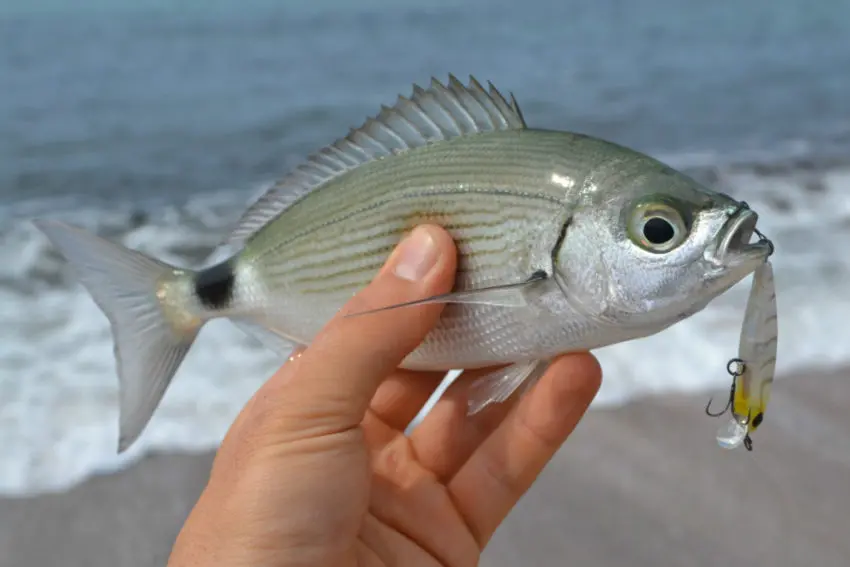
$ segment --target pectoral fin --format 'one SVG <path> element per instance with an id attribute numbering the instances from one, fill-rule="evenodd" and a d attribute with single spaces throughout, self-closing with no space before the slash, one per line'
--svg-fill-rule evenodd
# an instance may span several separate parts
<path id="1" fill-rule="evenodd" d="M 453 304 L 475 304 L 508 307 L 523 307 L 527 305 L 525 293 L 530 287 L 537 283 L 548 279 L 548 275 L 542 271 L 538 271 L 526 280 L 518 283 L 475 289 L 458 291 L 429 297 L 424 299 L 390 305 L 346 315 L 346 317 L 352 317 L 405 307 L 415 306 L 438 303 Z"/>

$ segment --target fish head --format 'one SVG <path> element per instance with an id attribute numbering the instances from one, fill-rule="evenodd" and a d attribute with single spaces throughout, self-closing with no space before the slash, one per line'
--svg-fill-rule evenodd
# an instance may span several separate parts
<path id="1" fill-rule="evenodd" d="M 759 216 L 747 204 L 704 187 L 692 179 L 665 166 L 649 172 L 631 176 L 610 176 L 612 185 L 585 183 L 589 189 L 574 212 L 556 256 L 556 276 L 565 294 L 589 316 L 612 324 L 661 328 L 686 318 L 702 309 L 713 299 L 755 270 L 772 252 L 770 241 L 751 242 Z"/>

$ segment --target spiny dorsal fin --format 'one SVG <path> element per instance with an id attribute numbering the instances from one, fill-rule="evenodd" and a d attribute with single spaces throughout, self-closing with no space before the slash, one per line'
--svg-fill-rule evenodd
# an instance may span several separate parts
<path id="1" fill-rule="evenodd" d="M 512 93 L 508 102 L 492 83 L 488 82 L 489 92 L 471 75 L 466 86 L 450 73 L 448 86 L 433 78 L 427 90 L 414 84 L 411 97 L 400 96 L 392 107 L 383 105 L 377 116 L 368 118 L 360 128 L 352 128 L 349 134 L 315 153 L 280 180 L 245 211 L 224 245 L 235 248 L 243 244 L 248 238 L 300 198 L 331 179 L 371 161 L 444 140 L 483 132 L 527 128 L 518 104 Z"/>

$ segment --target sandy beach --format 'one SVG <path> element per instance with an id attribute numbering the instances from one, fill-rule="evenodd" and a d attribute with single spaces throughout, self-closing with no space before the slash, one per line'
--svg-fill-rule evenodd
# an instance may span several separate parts
<path id="1" fill-rule="evenodd" d="M 487 547 L 481 565 L 490 567 L 553 566 L 586 567 L 713 566 L 829 567 L 850 566 L 850 410 L 850 370 L 782 379 L 776 383 L 766 422 L 754 437 L 755 451 L 722 451 L 713 440 L 719 422 L 702 413 L 708 395 L 666 395 L 636 401 L 621 408 L 592 410 Z M 30 498 L 0 500 L 0 567 L 136 567 L 164 565 L 175 536 L 205 482 L 212 454 L 196 455 L 153 455 L 122 473 L 94 478 L 67 492 Z"/>

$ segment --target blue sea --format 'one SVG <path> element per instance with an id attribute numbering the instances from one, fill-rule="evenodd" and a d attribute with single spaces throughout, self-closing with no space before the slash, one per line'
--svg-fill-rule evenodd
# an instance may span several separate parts
<path id="1" fill-rule="evenodd" d="M 223 320 L 205 329 L 143 437 L 127 455 L 117 458 L 117 384 L 108 323 L 56 253 L 28 221 L 35 216 L 56 216 L 176 263 L 194 264 L 203 260 L 252 198 L 306 155 L 342 135 L 419 82 L 472 75 L 515 95 L 530 126 L 576 130 L 640 149 L 750 203 L 761 215 L 760 227 L 774 240 L 780 321 L 779 380 L 811 368 L 849 364 L 850 269 L 850 1 L 772 0 L 695 2 L 660 0 L 393 1 L 94 1 L 4 0 L 0 6 L 0 329 L 0 493 L 29 493 L 63 489 L 97 471 L 123 466 L 150 449 L 201 450 L 216 445 L 243 404 L 281 361 Z M 637 396 L 663 392 L 707 392 L 727 386 L 725 361 L 736 353 L 748 279 L 694 317 L 654 337 L 599 350 L 606 380 L 596 405 L 621 404 Z"/>

